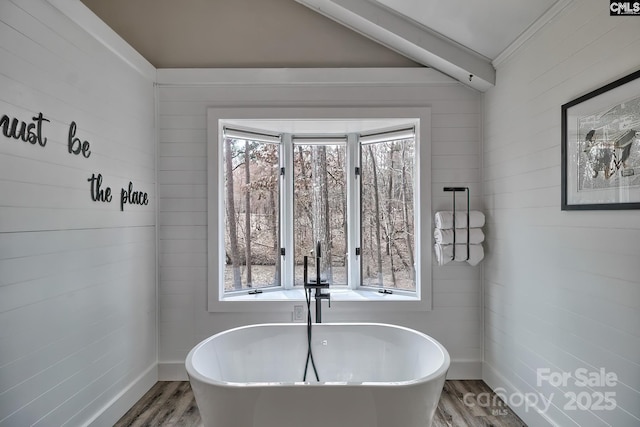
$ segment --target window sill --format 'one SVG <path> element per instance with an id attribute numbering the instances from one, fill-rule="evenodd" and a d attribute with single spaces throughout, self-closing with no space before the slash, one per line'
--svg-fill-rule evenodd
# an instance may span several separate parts
<path id="1" fill-rule="evenodd" d="M 323 307 L 337 312 L 362 310 L 371 311 L 421 311 L 430 310 L 428 303 L 422 300 L 415 294 L 398 293 L 386 294 L 366 290 L 331 289 L 331 309 L 327 308 L 327 301 L 322 301 Z M 222 299 L 214 303 L 213 311 L 220 312 L 245 311 L 263 311 L 267 312 L 280 311 L 293 311 L 294 305 L 306 304 L 305 294 L 301 288 L 291 290 L 266 290 L 258 294 L 251 294 L 245 293 L 226 296 Z M 315 305 L 313 295 L 311 304 Z"/>

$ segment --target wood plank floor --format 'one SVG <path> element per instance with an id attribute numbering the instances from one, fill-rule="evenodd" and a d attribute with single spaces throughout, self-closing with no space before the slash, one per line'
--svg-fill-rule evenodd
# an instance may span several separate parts
<path id="1" fill-rule="evenodd" d="M 446 381 L 433 422 L 433 427 L 527 427 L 500 399 L 494 399 L 491 389 L 481 380 L 452 380 Z M 153 427 L 157 426 L 180 427 L 201 427 L 202 423 L 193 393 L 187 381 L 175 381 L 171 382 L 159 382 L 153 387 L 116 423 L 115 427 Z M 471 402 L 478 402 L 474 406 L 465 404 Z M 481 396 L 480 402 L 475 401 L 477 396 Z M 492 397 L 488 399 L 485 393 L 490 393 Z M 487 408 L 487 402 L 495 404 Z"/>

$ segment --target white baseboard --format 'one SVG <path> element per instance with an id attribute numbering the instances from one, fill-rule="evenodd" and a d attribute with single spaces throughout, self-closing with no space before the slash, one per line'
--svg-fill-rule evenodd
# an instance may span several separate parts
<path id="1" fill-rule="evenodd" d="M 158 367 L 155 363 L 149 367 L 106 405 L 87 424 L 88 427 L 106 427 L 113 426 L 129 409 L 133 407 L 138 400 L 158 381 Z"/>
<path id="2" fill-rule="evenodd" d="M 447 379 L 482 379 L 482 362 L 473 360 L 452 360 L 449 371 L 447 375 Z M 188 378 L 184 362 L 163 362 L 158 364 L 158 381 L 186 381 Z"/>
<path id="3" fill-rule="evenodd" d="M 160 362 L 158 365 L 158 381 L 188 381 L 188 377 L 186 369 L 184 362 Z"/>
<path id="4" fill-rule="evenodd" d="M 482 380 L 493 390 L 500 388 L 504 391 L 505 395 L 512 396 L 516 394 L 525 395 L 494 368 L 485 362 L 482 366 Z M 553 422 L 550 418 L 537 407 L 529 407 L 534 410 L 527 410 L 523 407 L 510 407 L 528 426 L 555 426 L 558 424 Z"/>
<path id="5" fill-rule="evenodd" d="M 453 359 L 451 362 L 450 368 L 447 374 L 447 380 L 473 380 L 482 378 L 482 362 L 478 360 L 457 360 Z"/>

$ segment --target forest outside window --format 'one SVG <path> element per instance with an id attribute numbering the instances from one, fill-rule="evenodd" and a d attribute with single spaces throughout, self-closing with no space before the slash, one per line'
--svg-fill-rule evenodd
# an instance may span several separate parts
<path id="1" fill-rule="evenodd" d="M 280 286 L 281 282 L 280 227 L 280 154 L 281 145 L 280 136 L 230 130 L 225 128 L 224 139 L 224 196 L 221 201 L 225 207 L 225 246 L 224 292 Z"/>
<path id="2" fill-rule="evenodd" d="M 410 125 L 377 131 L 319 134 L 273 132 L 222 125 L 222 155 L 218 162 L 224 182 L 218 198 L 223 209 L 224 241 L 223 295 L 229 297 L 279 291 L 296 291 L 303 287 L 303 258 L 308 255 L 314 272 L 315 248 L 318 241 L 322 248 L 320 271 L 323 280 L 328 280 L 332 289 L 393 293 L 416 296 L 416 142 L 415 125 Z"/>

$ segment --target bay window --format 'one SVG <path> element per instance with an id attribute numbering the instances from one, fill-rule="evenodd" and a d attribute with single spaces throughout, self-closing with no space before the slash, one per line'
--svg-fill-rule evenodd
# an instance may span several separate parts
<path id="1" fill-rule="evenodd" d="M 217 138 L 210 138 L 209 146 L 217 155 L 209 155 L 210 185 L 209 245 L 212 258 L 209 275 L 214 281 L 208 288 L 215 291 L 214 309 L 220 309 L 221 303 L 303 301 L 303 258 L 308 256 L 310 277 L 315 278 L 315 247 L 320 244 L 322 254 L 320 264 L 321 279 L 329 282 L 333 301 L 339 305 L 341 301 L 424 301 L 425 279 L 430 280 L 424 271 L 420 245 L 421 194 L 420 190 L 419 119 L 355 119 L 330 121 L 315 118 L 258 120 L 228 118 L 215 122 Z"/>

